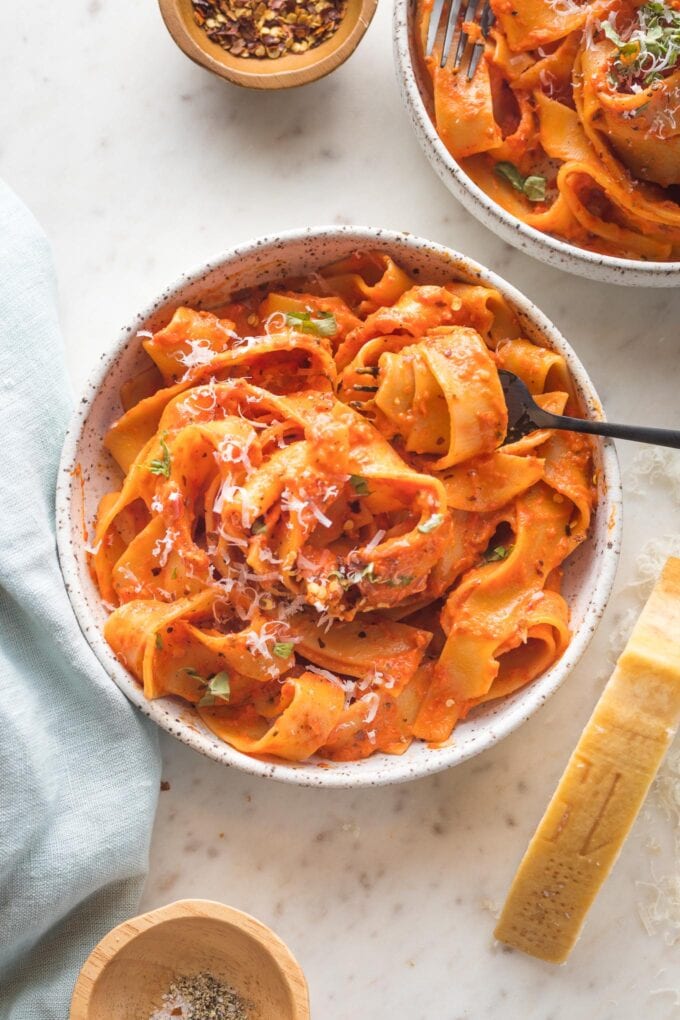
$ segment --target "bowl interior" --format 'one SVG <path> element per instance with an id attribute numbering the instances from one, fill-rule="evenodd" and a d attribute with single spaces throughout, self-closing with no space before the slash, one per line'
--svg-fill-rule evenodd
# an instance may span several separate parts
<path id="1" fill-rule="evenodd" d="M 60 469 L 57 516 L 60 559 L 70 597 L 83 632 L 104 667 L 129 698 L 166 730 L 211 758 L 255 773 L 305 785 L 369 785 L 406 780 L 456 764 L 486 748 L 528 718 L 560 684 L 584 650 L 611 590 L 618 554 L 620 519 L 620 484 L 614 447 L 607 443 L 595 444 L 595 464 L 598 482 L 598 505 L 590 537 L 565 564 L 564 592 L 571 608 L 573 639 L 564 656 L 539 679 L 508 698 L 481 706 L 456 728 L 451 746 L 435 750 L 418 741 L 401 757 L 378 754 L 359 762 L 296 764 L 255 759 L 235 751 L 208 731 L 190 706 L 170 697 L 147 702 L 138 684 L 115 657 L 101 635 L 107 612 L 89 574 L 83 540 L 83 523 L 91 526 L 100 497 L 118 486 L 121 474 L 101 443 L 103 435 L 122 411 L 118 393 L 123 382 L 148 364 L 136 331 L 163 327 L 180 303 L 207 310 L 219 306 L 231 292 L 309 270 L 365 247 L 388 252 L 418 281 L 438 283 L 458 279 L 495 285 L 514 306 L 528 338 L 559 351 L 567 360 L 582 409 L 587 417 L 602 417 L 600 402 L 577 356 L 544 316 L 512 287 L 466 258 L 425 240 L 366 228 L 333 228 L 306 231 L 255 243 L 220 258 L 168 290 L 132 324 L 90 384 L 69 430 Z"/>
<path id="2" fill-rule="evenodd" d="M 161 0 L 161 8 L 168 27 L 176 40 L 190 57 L 242 84 L 253 84 L 256 79 L 261 83 L 256 87 L 279 87 L 282 82 L 290 78 L 292 85 L 317 77 L 336 66 L 351 53 L 369 24 L 376 5 L 375 0 L 348 0 L 346 12 L 335 33 L 320 45 L 299 54 L 288 53 L 274 60 L 236 57 L 210 39 L 204 30 L 194 20 L 191 0 Z M 340 61 L 333 59 L 341 53 Z"/>
<path id="3" fill-rule="evenodd" d="M 438 135 L 434 123 L 434 114 L 427 73 L 421 58 L 416 29 L 416 17 L 421 0 L 395 0 L 394 17 L 394 45 L 396 70 L 403 100 L 419 141 L 432 166 L 445 185 L 466 208 L 491 230 L 509 243 L 548 264 L 588 278 L 623 285 L 670 287 L 677 286 L 680 279 L 680 261 L 662 262 L 627 259 L 591 252 L 539 231 L 519 220 L 500 206 L 472 181 L 448 151 Z"/>
<path id="4" fill-rule="evenodd" d="M 162 1006 L 162 998 L 177 977 L 207 972 L 235 990 L 248 1006 L 250 1020 L 297 1020 L 305 1015 L 299 1012 L 291 986 L 279 962 L 259 939 L 235 923 L 213 917 L 200 915 L 175 917 L 160 921 L 127 941 L 99 973 L 90 990 L 87 1015 L 89 1020 L 128 1020 L 132 1017 L 146 1018 Z"/>

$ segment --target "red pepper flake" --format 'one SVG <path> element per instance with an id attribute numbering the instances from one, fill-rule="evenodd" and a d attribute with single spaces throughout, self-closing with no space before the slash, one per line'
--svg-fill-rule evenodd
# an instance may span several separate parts
<path id="1" fill-rule="evenodd" d="M 324 42 L 334 34 L 346 12 L 347 0 L 303 0 L 302 4 L 289 0 L 192 0 L 195 21 L 206 33 L 211 40 L 235 56 L 246 58 L 277 58 L 287 53 L 302 53 Z"/>

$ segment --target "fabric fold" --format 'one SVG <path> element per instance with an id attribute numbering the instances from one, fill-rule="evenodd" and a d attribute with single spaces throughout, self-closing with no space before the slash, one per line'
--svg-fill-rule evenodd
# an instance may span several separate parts
<path id="1" fill-rule="evenodd" d="M 77 971 L 93 947 L 110 928 L 135 913 L 147 869 L 149 844 L 159 786 L 160 764 L 156 732 L 108 678 L 79 629 L 63 584 L 56 552 L 54 494 L 58 460 L 71 407 L 57 316 L 55 279 L 48 242 L 32 216 L 5 185 L 0 182 L 0 431 L 3 451 L 0 466 L 1 525 L 0 530 L 0 1015 L 7 1020 L 65 1020 Z"/>

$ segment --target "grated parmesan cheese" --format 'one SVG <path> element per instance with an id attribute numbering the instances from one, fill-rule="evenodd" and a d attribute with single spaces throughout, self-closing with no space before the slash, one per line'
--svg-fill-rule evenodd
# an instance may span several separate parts
<path id="1" fill-rule="evenodd" d="M 307 671 L 325 678 L 344 689 L 344 685 L 341 679 L 337 676 L 329 671 L 311 664 L 307 664 L 304 669 Z"/>
<path id="2" fill-rule="evenodd" d="M 644 496 L 649 494 L 649 486 L 661 483 L 667 487 L 675 500 L 680 502 L 680 452 L 665 448 L 650 446 L 642 449 L 635 455 L 631 466 L 627 473 L 628 488 L 631 493 L 638 496 Z"/>
<path id="3" fill-rule="evenodd" d="M 216 453 L 217 458 L 226 463 L 235 464 L 242 464 L 245 470 L 246 476 L 252 474 L 254 467 L 249 457 L 248 452 L 254 439 L 254 435 L 247 443 L 242 443 L 230 436 L 226 436 L 221 441 L 218 446 Z"/>
<path id="4" fill-rule="evenodd" d="M 161 567 L 165 567 L 167 563 L 170 553 L 174 548 L 175 541 L 180 537 L 179 532 L 171 528 L 166 530 L 165 535 L 157 540 L 152 548 L 151 552 L 152 556 L 158 560 Z"/>
<path id="5" fill-rule="evenodd" d="M 651 539 L 644 545 L 636 558 L 637 580 L 629 583 L 628 587 L 634 589 L 642 602 L 648 597 L 656 579 L 659 575 L 666 560 L 670 556 L 680 556 L 680 535 L 669 535 L 656 539 Z"/>
<path id="6" fill-rule="evenodd" d="M 671 947 L 680 941 L 680 873 L 665 876 L 653 882 L 636 882 L 636 888 L 640 893 L 637 906 L 640 919 L 648 935 L 652 936 L 663 932 L 664 941 Z"/>
<path id="7" fill-rule="evenodd" d="M 287 316 L 281 311 L 273 311 L 264 322 L 265 333 L 269 336 L 273 333 L 278 333 L 286 329 L 287 323 Z"/>
<path id="8" fill-rule="evenodd" d="M 311 505 L 310 509 L 315 518 L 326 528 L 330 528 L 332 526 L 332 522 L 319 508 L 314 505 Z"/>
<path id="9" fill-rule="evenodd" d="M 580 13 L 580 7 L 572 0 L 545 0 L 545 4 L 552 12 L 560 17 L 567 17 L 571 15 Z"/>
<path id="10" fill-rule="evenodd" d="M 379 529 L 367 544 L 364 548 L 364 552 L 372 552 L 380 543 L 384 537 L 386 533 L 386 531 L 382 529 Z"/>
<path id="11" fill-rule="evenodd" d="M 207 339 L 187 340 L 189 351 L 185 353 L 178 351 L 175 356 L 176 360 L 180 362 L 186 369 L 182 379 L 185 380 L 190 377 L 193 368 L 208 365 L 218 356 L 218 352 L 212 349 L 210 343 Z"/>
<path id="12" fill-rule="evenodd" d="M 670 751 L 657 776 L 653 786 L 653 791 L 660 807 L 666 819 L 673 823 L 675 836 L 676 850 L 680 859 L 680 748 Z"/>
<path id="13" fill-rule="evenodd" d="M 367 706 L 367 712 L 363 721 L 366 726 L 373 722 L 377 714 L 380 704 L 380 696 L 375 692 L 370 692 L 362 696 L 359 701 Z"/>

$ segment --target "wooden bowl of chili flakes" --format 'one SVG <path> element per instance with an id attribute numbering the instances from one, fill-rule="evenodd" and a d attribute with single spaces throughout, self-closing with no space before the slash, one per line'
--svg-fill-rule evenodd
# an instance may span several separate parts
<path id="1" fill-rule="evenodd" d="M 197 64 L 240 86 L 259 89 L 277 89 L 300 86 L 324 77 L 343 63 L 353 52 L 363 36 L 375 13 L 378 0 L 232 0 L 159 0 L 160 11 L 167 28 L 180 49 Z"/>

